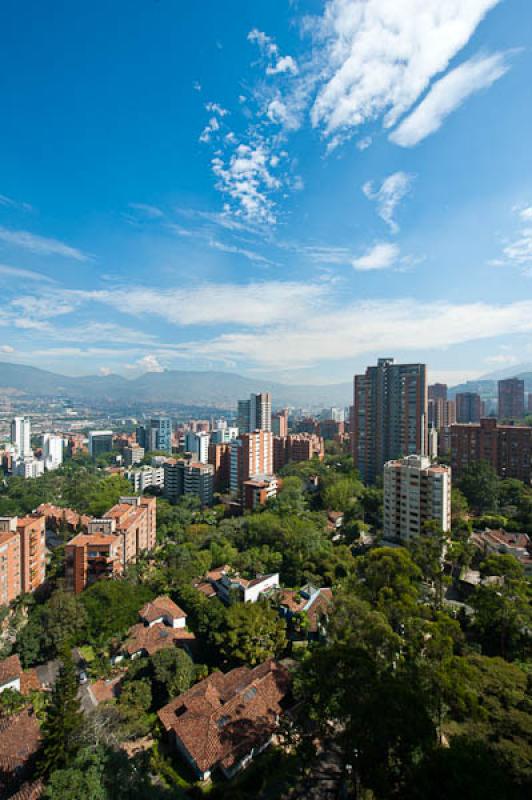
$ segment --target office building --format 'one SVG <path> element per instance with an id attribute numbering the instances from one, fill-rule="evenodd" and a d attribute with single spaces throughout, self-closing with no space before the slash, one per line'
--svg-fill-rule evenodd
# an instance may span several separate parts
<path id="1" fill-rule="evenodd" d="M 428 386 L 428 400 L 439 400 L 446 401 L 448 394 L 448 389 L 447 384 L 440 383 L 436 383 Z"/>
<path id="2" fill-rule="evenodd" d="M 79 534 L 69 541 L 65 547 L 65 577 L 67 588 L 76 593 L 80 592 L 95 581 L 105 577 L 115 577 L 121 575 L 127 566 L 135 562 L 141 554 L 152 550 L 156 541 L 156 497 L 121 497 L 118 504 L 114 505 L 101 519 L 92 519 L 88 525 L 88 532 Z"/>
<path id="3" fill-rule="evenodd" d="M 465 468 L 480 461 L 485 461 L 491 464 L 494 469 L 501 478 L 516 478 L 529 485 L 532 478 L 532 427 L 513 425 L 501 425 L 493 418 L 482 418 L 479 424 L 460 425 L 456 424 L 451 427 L 451 463 L 454 476 L 459 477 Z"/>
<path id="4" fill-rule="evenodd" d="M 522 420 L 525 415 L 525 403 L 524 380 L 516 378 L 512 378 L 498 381 L 498 420 Z"/>
<path id="5" fill-rule="evenodd" d="M 250 433 L 243 434 L 238 440 L 230 443 L 231 458 L 230 490 L 236 496 L 241 496 L 243 483 L 257 476 L 272 475 L 273 471 L 273 438 L 270 431 L 258 430 Z"/>
<path id="6" fill-rule="evenodd" d="M 89 456 L 94 459 L 96 459 L 101 455 L 111 452 L 113 448 L 113 432 L 109 430 L 103 431 L 90 431 L 88 435 L 88 446 Z"/>
<path id="7" fill-rule="evenodd" d="M 212 505 L 214 489 L 214 466 L 209 464 L 181 459 L 179 460 L 170 460 L 163 465 L 164 473 L 164 496 L 169 500 L 175 502 L 185 495 L 197 496 L 203 506 Z"/>
<path id="8" fill-rule="evenodd" d="M 196 433 L 190 431 L 186 433 L 185 440 L 185 452 L 190 454 L 193 460 L 204 464 L 208 463 L 208 454 L 209 450 L 210 434 L 205 432 L 200 432 Z"/>
<path id="9" fill-rule="evenodd" d="M 0 605 L 8 603 L 15 599 L 21 594 L 32 593 L 42 585 L 45 579 L 45 552 L 45 516 L 38 513 L 22 517 L 0 517 Z"/>
<path id="10" fill-rule="evenodd" d="M 315 434 L 302 433 L 300 434 L 293 434 L 283 437 L 274 436 L 273 441 L 273 471 L 276 472 L 288 463 L 293 462 L 309 461 L 316 457 L 320 460 L 324 460 L 325 452 L 324 438 Z"/>
<path id="11" fill-rule="evenodd" d="M 479 423 L 482 413 L 482 407 L 480 395 L 472 392 L 464 392 L 462 393 L 457 393 L 455 397 L 456 413 L 456 422 L 460 424 Z"/>
<path id="12" fill-rule="evenodd" d="M 449 467 L 432 464 L 427 456 L 411 455 L 403 459 L 389 461 L 384 467 L 384 538 L 406 543 L 422 534 L 426 522 L 434 521 L 445 534 L 451 529 L 451 471 Z"/>
<path id="13" fill-rule="evenodd" d="M 23 459 L 33 457 L 33 452 L 31 446 L 31 421 L 29 417 L 17 416 L 11 421 L 11 441 L 15 449 L 15 454 L 17 458 Z"/>
<path id="14" fill-rule="evenodd" d="M 136 434 L 137 444 L 146 451 L 159 451 L 168 453 L 172 453 L 172 424 L 170 418 L 166 417 L 152 417 L 147 424 L 137 427 Z"/>
<path id="15" fill-rule="evenodd" d="M 272 402 L 270 393 L 266 393 L 251 394 L 249 400 L 239 401 L 238 405 L 237 424 L 240 433 L 248 433 L 257 430 L 272 431 Z"/>
<path id="16" fill-rule="evenodd" d="M 284 410 L 276 412 L 272 417 L 272 433 L 276 436 L 288 436 L 288 409 L 284 409 Z"/>
<path id="17" fill-rule="evenodd" d="M 381 358 L 376 366 L 368 367 L 364 375 L 356 375 L 354 381 L 354 401 L 352 441 L 352 451 L 355 465 L 364 481 L 373 484 L 382 473 L 384 464 L 388 461 L 414 454 L 425 454 L 427 450 L 427 389 L 426 368 L 425 364 L 395 364 L 392 358 Z"/>
<path id="18" fill-rule="evenodd" d="M 54 470 L 61 466 L 63 461 L 63 438 L 64 437 L 52 434 L 43 434 L 43 444 L 42 448 L 44 465 L 46 470 Z"/>

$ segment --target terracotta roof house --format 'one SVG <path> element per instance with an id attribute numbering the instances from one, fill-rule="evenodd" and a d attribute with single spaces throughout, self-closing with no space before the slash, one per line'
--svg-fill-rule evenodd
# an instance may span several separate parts
<path id="1" fill-rule="evenodd" d="M 121 683 L 123 675 L 121 675 L 111 679 L 100 679 L 88 685 L 88 691 L 94 705 L 97 705 L 102 702 L 108 702 L 116 698 L 120 692 Z"/>
<path id="2" fill-rule="evenodd" d="M 316 588 L 309 584 L 298 591 L 286 589 L 280 592 L 278 599 L 281 615 L 289 621 L 293 619 L 295 615 L 304 612 L 307 618 L 308 624 L 305 630 L 308 638 L 317 638 L 324 633 L 324 625 L 333 602 L 333 594 L 332 589 L 326 587 L 322 588 Z"/>
<path id="3" fill-rule="evenodd" d="M 159 718 L 172 743 L 202 780 L 209 779 L 213 770 L 220 769 L 226 777 L 230 777 L 246 766 L 253 757 L 269 745 L 287 701 L 290 689 L 290 678 L 287 668 L 272 659 L 254 668 L 240 667 L 227 673 L 215 672 L 175 699 L 158 711 Z"/>
<path id="4" fill-rule="evenodd" d="M 132 659 L 145 655 L 151 656 L 160 650 L 176 646 L 183 647 L 188 650 L 195 644 L 195 634 L 183 628 L 178 629 L 170 627 L 162 623 L 155 623 L 149 626 L 139 623 L 130 628 L 127 639 L 121 651 Z"/>
<path id="5" fill-rule="evenodd" d="M 24 695 L 31 691 L 41 689 L 41 684 L 34 669 L 23 671 L 18 655 L 13 655 L 1 661 L 0 662 L 0 693 L 7 689 L 13 689 Z"/>
<path id="6" fill-rule="evenodd" d="M 210 585 L 213 591 L 223 602 L 227 603 L 236 596 L 245 602 L 255 602 L 266 593 L 279 588 L 279 573 L 257 576 L 252 579 L 246 579 L 226 564 L 225 566 L 207 572 L 205 578 L 195 584 L 196 588 L 208 596 L 213 596 L 206 587 Z"/>
<path id="7" fill-rule="evenodd" d="M 146 625 L 151 626 L 158 623 L 162 623 L 174 628 L 185 628 L 187 615 L 182 609 L 167 596 L 159 596 L 154 600 L 145 604 L 139 611 L 139 615 L 141 619 Z"/>
<path id="8" fill-rule="evenodd" d="M 0 720 L 0 797 L 7 797 L 21 789 L 25 779 L 30 777 L 34 771 L 34 762 L 40 743 L 40 734 L 39 723 L 31 706 L 16 714 Z"/>
<path id="9" fill-rule="evenodd" d="M 29 781 L 23 784 L 18 791 L 9 798 L 9 800 L 39 800 L 42 796 L 45 787 L 41 779 L 36 781 Z"/>

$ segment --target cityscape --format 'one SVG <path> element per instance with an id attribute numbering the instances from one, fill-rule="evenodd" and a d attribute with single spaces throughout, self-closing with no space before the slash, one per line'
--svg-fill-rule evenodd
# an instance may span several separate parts
<path id="1" fill-rule="evenodd" d="M 532 6 L 525 0 L 308 0 L 185 3 L 174 0 L 91 0 L 91 4 L 21 0 L 2 7 L 0 207 L 0 800 L 530 800 L 532 789 L 532 167 L 528 132 L 532 127 Z"/>

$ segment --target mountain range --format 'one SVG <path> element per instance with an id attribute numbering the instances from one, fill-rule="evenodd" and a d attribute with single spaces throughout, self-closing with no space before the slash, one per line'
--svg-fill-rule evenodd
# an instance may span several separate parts
<path id="1" fill-rule="evenodd" d="M 236 374 L 214 371 L 190 371 L 168 370 L 161 372 L 150 372 L 131 379 L 118 375 L 72 377 L 25 365 L 0 362 L 0 390 L 13 390 L 40 398 L 60 396 L 87 402 L 105 402 L 126 405 L 168 403 L 177 405 L 210 406 L 221 408 L 235 408 L 238 400 L 246 398 L 252 392 L 268 391 L 272 393 L 274 407 L 291 406 L 311 407 L 344 406 L 351 402 L 352 383 L 328 385 L 289 385 L 258 379 L 252 379 Z"/>

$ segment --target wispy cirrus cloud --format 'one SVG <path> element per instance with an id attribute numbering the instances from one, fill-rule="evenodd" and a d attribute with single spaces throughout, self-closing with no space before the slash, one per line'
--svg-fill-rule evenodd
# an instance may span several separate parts
<path id="1" fill-rule="evenodd" d="M 19 201 L 5 195 L 0 194 L 0 206 L 2 206 L 24 211 L 29 212 L 33 211 L 33 207 L 27 202 Z"/>
<path id="2" fill-rule="evenodd" d="M 489 56 L 472 58 L 454 69 L 434 84 L 428 94 L 414 110 L 389 136 L 394 143 L 404 147 L 411 147 L 416 145 L 441 127 L 446 117 L 460 107 L 472 94 L 489 87 L 506 73 L 510 67 L 505 53 L 496 53 Z"/>
<path id="3" fill-rule="evenodd" d="M 400 249 L 396 244 L 381 242 L 374 245 L 370 248 L 362 255 L 354 259 L 352 263 L 353 268 L 358 271 L 368 271 L 381 270 L 390 268 L 396 264 L 400 255 Z"/>
<path id="4" fill-rule="evenodd" d="M 10 279 L 17 279 L 41 282 L 50 283 L 56 282 L 50 277 L 41 273 L 21 268 L 9 266 L 10 265 L 0 264 L 0 280 L 4 277 Z"/>
<path id="5" fill-rule="evenodd" d="M 376 202 L 378 214 L 386 223 L 392 232 L 397 233 L 400 227 L 395 220 L 394 216 L 396 209 L 400 203 L 410 192 L 415 176 L 402 171 L 398 171 L 386 177 L 379 188 L 376 190 L 372 181 L 367 182 L 363 185 L 362 190 L 366 197 L 371 200 Z"/>
<path id="6" fill-rule="evenodd" d="M 76 260 L 82 262 L 89 260 L 89 256 L 78 249 L 64 243 L 56 239 L 40 236 L 24 230 L 12 230 L 0 225 L 0 241 L 13 246 L 41 255 L 58 255 Z"/>
<path id="7" fill-rule="evenodd" d="M 501 256 L 490 261 L 490 265 L 498 267 L 511 266 L 519 268 L 524 275 L 532 278 L 532 206 L 526 206 L 522 207 L 516 207 L 512 210 L 522 224 L 518 234 L 504 242 Z"/>

